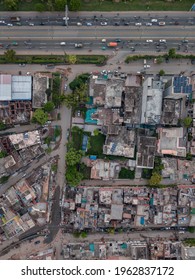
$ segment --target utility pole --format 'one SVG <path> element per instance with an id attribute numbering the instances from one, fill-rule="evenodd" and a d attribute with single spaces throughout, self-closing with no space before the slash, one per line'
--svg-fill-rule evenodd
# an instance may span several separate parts
<path id="1" fill-rule="evenodd" d="M 66 4 L 65 9 L 65 26 L 69 27 L 68 26 L 68 6 Z"/>

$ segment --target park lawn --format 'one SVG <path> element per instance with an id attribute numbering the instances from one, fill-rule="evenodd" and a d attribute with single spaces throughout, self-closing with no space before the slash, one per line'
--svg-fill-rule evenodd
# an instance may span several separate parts
<path id="1" fill-rule="evenodd" d="M 106 136 L 100 133 L 96 136 L 91 136 L 90 139 L 90 147 L 87 152 L 88 155 L 96 155 L 101 157 L 103 154 L 103 144 L 104 146 Z"/>

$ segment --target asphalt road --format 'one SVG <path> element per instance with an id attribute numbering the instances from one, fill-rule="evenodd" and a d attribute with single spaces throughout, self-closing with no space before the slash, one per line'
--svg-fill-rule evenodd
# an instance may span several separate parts
<path id="1" fill-rule="evenodd" d="M 170 27 L 166 26 L 162 27 L 152 26 L 148 27 L 142 26 L 132 26 L 134 27 L 126 26 L 116 26 L 115 28 L 108 26 L 101 26 L 97 27 L 93 26 L 89 27 L 83 26 L 78 27 L 50 26 L 52 27 L 41 26 L 40 25 L 38 29 L 36 26 L 27 26 L 29 27 L 22 26 L 19 28 L 15 26 L 12 27 L 4 26 L 0 28 L 0 39 L 20 39 L 27 40 L 27 39 L 44 41 L 45 40 L 55 40 L 76 39 L 80 39 L 89 40 L 98 38 L 99 39 L 105 38 L 110 39 L 114 38 L 131 39 L 148 39 L 159 39 L 161 38 L 173 40 L 180 40 L 184 38 L 190 38 L 195 39 L 195 31 L 194 26 L 174 26 Z"/>
<path id="2" fill-rule="evenodd" d="M 151 22 L 152 19 L 157 19 L 157 21 L 164 21 L 168 25 L 172 25 L 176 23 L 182 25 L 193 25 L 195 22 L 194 12 L 138 12 L 133 12 L 97 12 L 68 12 L 68 19 L 69 17 L 68 24 L 71 25 L 75 25 L 79 22 L 85 25 L 88 23 L 95 25 L 100 25 L 101 23 L 106 21 L 108 25 L 113 25 L 117 23 L 124 25 L 124 22 L 128 23 L 131 25 L 135 25 L 135 23 L 140 22 L 144 24 Z M 61 25 L 65 23 L 63 19 L 65 15 L 64 12 L 46 12 L 42 13 L 34 12 L 17 12 L 13 15 L 20 16 L 21 18 L 21 24 L 26 25 L 33 24 L 38 25 L 42 24 L 47 25 Z M 10 17 L 14 14 L 13 13 L 7 12 L 0 12 L 0 21 L 6 21 L 4 22 L 0 22 L 0 25 L 11 23 Z M 157 23 L 152 22 L 156 25 Z"/>

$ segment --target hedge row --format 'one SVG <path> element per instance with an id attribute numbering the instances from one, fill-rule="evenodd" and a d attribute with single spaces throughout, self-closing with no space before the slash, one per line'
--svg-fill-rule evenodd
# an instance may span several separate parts
<path id="1" fill-rule="evenodd" d="M 55 55 L 27 55 L 29 56 L 23 55 L 16 55 L 16 58 L 14 62 L 10 62 L 16 64 L 24 63 L 29 64 L 65 64 L 67 63 L 66 58 L 65 56 Z M 106 62 L 107 58 L 105 55 L 76 55 L 77 59 L 76 64 L 95 64 L 100 65 Z M 0 64 L 6 64 L 9 62 L 6 62 L 5 57 L 2 55 L 0 55 Z"/>
<path id="2" fill-rule="evenodd" d="M 163 55 L 156 56 L 154 55 L 141 55 L 127 56 L 125 60 L 125 63 L 130 63 L 130 62 L 139 60 L 144 59 L 155 59 L 162 58 L 167 59 L 165 58 L 177 59 L 195 59 L 195 55 L 189 55 L 175 54 L 174 58 L 173 57 L 169 57 L 168 53 Z"/>

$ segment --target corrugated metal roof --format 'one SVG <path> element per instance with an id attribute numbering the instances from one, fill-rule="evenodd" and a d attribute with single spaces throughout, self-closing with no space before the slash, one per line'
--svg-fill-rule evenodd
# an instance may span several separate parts
<path id="1" fill-rule="evenodd" d="M 0 101 L 6 101 L 11 100 L 11 75 L 7 75 L 6 73 L 6 75 L 2 74 L 1 76 L 0 74 Z"/>
<path id="2" fill-rule="evenodd" d="M 32 77 L 30 76 L 12 76 L 11 82 L 12 88 L 12 100 L 30 100 L 32 99 L 31 95 L 32 89 Z"/>

